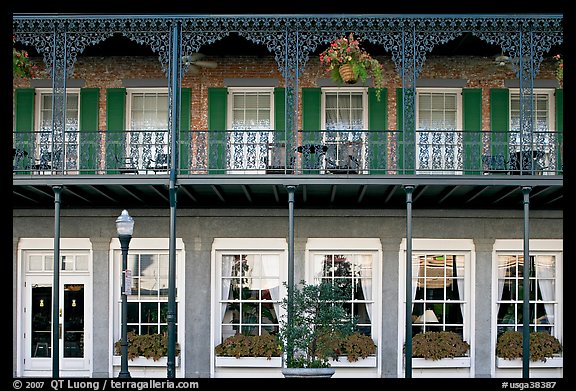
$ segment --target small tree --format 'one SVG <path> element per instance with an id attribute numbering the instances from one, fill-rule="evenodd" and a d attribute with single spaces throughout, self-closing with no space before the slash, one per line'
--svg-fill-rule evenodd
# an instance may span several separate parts
<path id="1" fill-rule="evenodd" d="M 294 354 L 287 362 L 287 368 L 325 368 L 330 367 L 328 359 L 335 356 L 335 340 L 352 334 L 355 329 L 356 321 L 344 306 L 345 300 L 350 297 L 338 287 L 328 282 L 323 282 L 319 284 L 307 284 L 302 280 L 299 287 L 295 287 L 293 291 L 292 312 L 291 323 L 287 320 L 288 298 L 284 298 L 281 305 L 285 312 L 280 321 L 280 336 L 286 348 L 293 349 Z"/>

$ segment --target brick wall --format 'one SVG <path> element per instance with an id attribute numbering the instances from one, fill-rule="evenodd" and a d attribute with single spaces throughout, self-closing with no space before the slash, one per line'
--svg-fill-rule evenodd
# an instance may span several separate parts
<path id="1" fill-rule="evenodd" d="M 223 87 L 225 78 L 277 78 L 280 86 L 284 84 L 273 56 L 252 56 L 214 57 L 205 56 L 204 60 L 215 61 L 219 64 L 215 69 L 203 69 L 197 76 L 189 73 L 183 77 L 183 87 L 189 87 L 192 91 L 192 129 L 207 129 L 207 87 Z M 85 57 L 79 56 L 71 78 L 85 80 L 85 87 L 100 88 L 100 129 L 106 129 L 106 89 L 122 87 L 122 79 L 158 79 L 165 78 L 157 57 L 125 57 L 121 56 L 107 57 Z M 441 57 L 429 56 L 426 60 L 419 78 L 424 79 L 467 79 L 466 87 L 483 89 L 483 130 L 489 130 L 489 88 L 504 87 L 504 80 L 513 80 L 515 76 L 510 66 L 496 66 L 493 57 L 483 57 L 465 56 Z M 388 126 L 393 129 L 396 125 L 396 88 L 401 87 L 401 81 L 389 56 L 376 58 L 384 65 L 384 76 L 389 93 Z M 316 57 L 311 57 L 299 82 L 299 87 L 314 87 L 318 78 L 326 77 Z M 546 59 L 541 65 L 537 79 L 554 79 L 554 62 Z M 13 88 L 30 87 L 30 80 L 14 79 Z M 43 71 L 38 73 L 37 78 L 47 78 L 47 73 Z"/>

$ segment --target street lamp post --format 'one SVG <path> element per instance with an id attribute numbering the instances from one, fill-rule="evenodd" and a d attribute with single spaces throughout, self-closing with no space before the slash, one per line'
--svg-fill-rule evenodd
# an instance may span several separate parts
<path id="1" fill-rule="evenodd" d="M 127 328 L 127 308 L 126 275 L 128 259 L 128 254 L 129 244 L 133 233 L 134 221 L 132 217 L 128 214 L 127 210 L 123 210 L 121 214 L 116 220 L 116 224 L 117 232 L 121 247 L 122 257 L 122 276 L 121 297 L 122 299 L 121 308 L 121 368 L 118 377 L 121 378 L 131 378 L 128 368 L 128 351 Z"/>

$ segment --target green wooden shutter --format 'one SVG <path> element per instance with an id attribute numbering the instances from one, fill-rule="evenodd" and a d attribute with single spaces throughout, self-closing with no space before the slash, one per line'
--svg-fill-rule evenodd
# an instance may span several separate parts
<path id="1" fill-rule="evenodd" d="M 505 88 L 494 88 L 490 90 L 490 154 L 494 157 L 498 157 L 503 158 L 506 162 L 509 158 L 509 123 L 510 119 L 509 98 L 509 90 Z"/>
<path id="2" fill-rule="evenodd" d="M 191 137 L 192 135 L 190 127 L 191 121 L 191 88 L 181 88 L 181 95 L 180 127 L 179 148 L 179 163 L 177 163 L 181 174 L 189 174 L 191 164 L 190 159 L 190 153 Z"/>
<path id="3" fill-rule="evenodd" d="M 99 100 L 99 88 L 82 88 L 80 91 L 80 105 L 79 136 L 79 154 L 80 158 L 79 165 L 82 174 L 95 174 L 98 163 L 99 137 L 98 128 Z"/>
<path id="4" fill-rule="evenodd" d="M 463 155 L 464 173 L 477 175 L 481 174 L 482 160 L 481 162 L 482 148 L 482 88 L 466 88 L 462 90 L 463 118 Z"/>
<path id="5" fill-rule="evenodd" d="M 14 103 L 14 108 L 15 112 L 14 119 L 14 137 L 13 146 L 19 153 L 19 158 L 13 160 L 14 168 L 20 174 L 31 173 L 28 170 L 34 162 L 34 128 L 34 111 L 35 89 L 31 88 L 19 88 L 15 90 Z"/>
<path id="6" fill-rule="evenodd" d="M 368 123 L 368 129 L 372 132 L 368 132 L 368 137 L 369 169 L 370 174 L 387 174 L 387 152 L 388 124 L 387 109 L 388 103 L 388 89 L 381 89 L 381 96 L 380 101 L 377 100 L 375 88 L 368 88 L 368 112 L 369 116 Z"/>
<path id="7" fill-rule="evenodd" d="M 321 143 L 321 88 L 302 88 L 302 126 L 303 130 L 301 140 L 301 145 L 312 144 L 317 145 Z M 319 173 L 319 155 L 316 153 L 302 153 L 302 167 L 305 173 Z"/>
<path id="8" fill-rule="evenodd" d="M 556 125 L 557 137 L 558 139 L 556 144 L 557 152 L 557 160 L 556 158 L 557 165 L 556 169 L 559 173 L 563 173 L 563 89 L 556 89 L 555 93 L 556 119 Z"/>
<path id="9" fill-rule="evenodd" d="M 212 174 L 225 173 L 226 161 L 226 145 L 227 111 L 227 88 L 208 88 L 208 127 L 209 131 L 208 138 L 208 171 Z"/>
<path id="10" fill-rule="evenodd" d="M 126 142 L 125 136 L 126 114 L 126 88 L 111 88 L 106 90 L 106 119 L 107 123 L 106 152 L 106 167 L 117 168 L 119 163 L 124 159 L 126 151 L 125 146 Z M 119 173 L 118 169 L 108 169 L 107 172 L 111 174 Z"/>

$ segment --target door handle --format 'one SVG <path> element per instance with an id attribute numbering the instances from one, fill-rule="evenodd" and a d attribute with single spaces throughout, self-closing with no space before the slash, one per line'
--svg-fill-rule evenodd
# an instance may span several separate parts
<path id="1" fill-rule="evenodd" d="M 62 339 L 62 324 L 59 324 L 59 333 L 58 331 L 59 335 L 59 339 Z"/>

